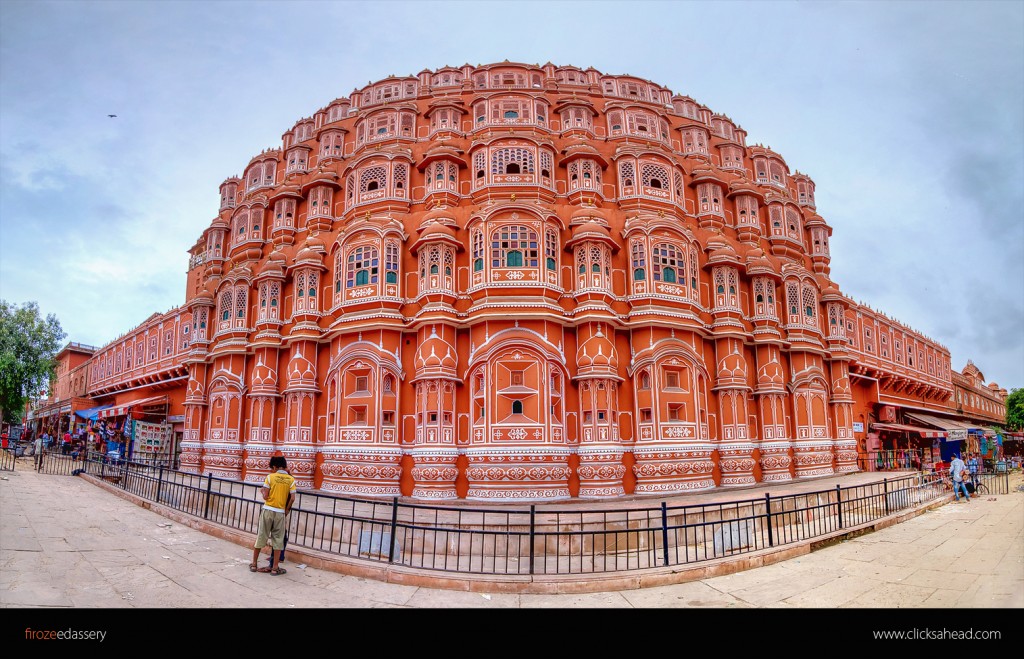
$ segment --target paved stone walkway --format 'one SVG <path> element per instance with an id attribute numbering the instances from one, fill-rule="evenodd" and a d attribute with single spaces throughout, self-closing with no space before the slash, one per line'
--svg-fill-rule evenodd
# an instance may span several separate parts
<path id="1" fill-rule="evenodd" d="M 176 607 L 180 608 L 289 607 L 733 607 L 1024 607 L 1024 493 L 1016 491 L 1022 480 L 1020 472 L 1010 476 L 1011 494 L 948 504 L 900 524 L 770 566 L 683 584 L 628 591 L 573 595 L 473 593 L 391 584 L 286 563 L 288 574 L 278 577 L 248 572 L 249 550 L 168 520 L 75 477 L 37 474 L 20 468 L 16 472 L 0 472 L 0 607 Z"/>

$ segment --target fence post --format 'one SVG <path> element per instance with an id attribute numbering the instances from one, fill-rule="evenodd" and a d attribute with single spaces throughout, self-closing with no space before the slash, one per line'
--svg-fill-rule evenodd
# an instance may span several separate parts
<path id="1" fill-rule="evenodd" d="M 534 548 L 535 530 L 535 505 L 531 503 L 530 510 L 530 520 L 529 543 L 530 547 L 529 566 L 529 573 L 534 575 L 535 563 L 535 552 Z"/>
<path id="2" fill-rule="evenodd" d="M 883 478 L 884 504 L 885 514 L 887 517 L 890 513 L 888 494 L 888 485 L 887 478 Z"/>
<path id="3" fill-rule="evenodd" d="M 667 507 L 667 502 L 662 501 L 661 506 L 662 534 L 664 566 L 669 566 L 668 532 Z"/>
<path id="4" fill-rule="evenodd" d="M 843 529 L 842 507 L 841 502 L 841 488 L 839 484 L 837 484 L 835 489 L 836 489 L 837 500 L 838 520 L 839 529 Z"/>
<path id="5" fill-rule="evenodd" d="M 765 497 L 766 512 L 767 524 L 769 547 L 774 547 L 774 541 L 772 523 L 771 504 L 770 493 L 766 492 Z"/>
<path id="6" fill-rule="evenodd" d="M 162 464 L 159 468 L 158 477 L 158 485 L 156 495 L 156 502 L 160 503 L 162 484 L 163 467 Z"/>
<path id="7" fill-rule="evenodd" d="M 398 504 L 398 497 L 393 497 L 392 510 L 391 526 L 389 538 L 389 550 L 388 559 L 389 563 L 394 562 L 395 537 L 397 526 Z"/>
<path id="8" fill-rule="evenodd" d="M 208 482 L 206 490 L 206 496 L 204 508 L 204 519 L 208 519 L 210 500 L 211 496 L 212 482 L 212 472 L 208 472 Z"/>

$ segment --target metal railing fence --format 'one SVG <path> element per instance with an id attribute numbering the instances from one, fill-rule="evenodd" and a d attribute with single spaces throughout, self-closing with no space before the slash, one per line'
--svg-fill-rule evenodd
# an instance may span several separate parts
<path id="1" fill-rule="evenodd" d="M 876 483 L 808 492 L 707 504 L 671 505 L 667 502 L 627 509 L 619 507 L 572 509 L 548 504 L 517 508 L 481 508 L 410 503 L 397 499 L 361 499 L 301 490 L 288 518 L 289 546 L 306 548 L 330 554 L 444 572 L 491 575 L 593 574 L 692 564 L 815 539 L 861 526 L 949 494 L 951 488 L 941 474 L 915 474 Z M 262 504 L 259 494 L 262 483 L 240 482 L 125 461 L 113 462 L 91 455 L 84 465 L 85 471 L 141 498 L 255 536 Z M 982 475 L 992 493 L 1009 493 L 1008 473 Z"/>

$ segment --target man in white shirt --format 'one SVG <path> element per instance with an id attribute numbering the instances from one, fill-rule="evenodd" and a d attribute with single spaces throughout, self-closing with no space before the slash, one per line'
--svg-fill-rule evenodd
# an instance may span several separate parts
<path id="1" fill-rule="evenodd" d="M 950 467 L 949 472 L 952 478 L 955 497 L 955 501 L 960 501 L 959 492 L 962 488 L 966 501 L 970 502 L 970 497 L 965 484 L 964 479 L 966 467 L 959 455 L 954 455 Z"/>

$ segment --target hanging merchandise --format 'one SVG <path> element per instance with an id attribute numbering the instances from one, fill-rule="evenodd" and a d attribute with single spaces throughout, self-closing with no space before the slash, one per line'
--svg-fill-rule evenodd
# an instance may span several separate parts
<path id="1" fill-rule="evenodd" d="M 135 421 L 135 452 L 138 457 L 151 457 L 168 454 L 173 434 L 173 425 L 164 423 L 152 423 Z"/>

